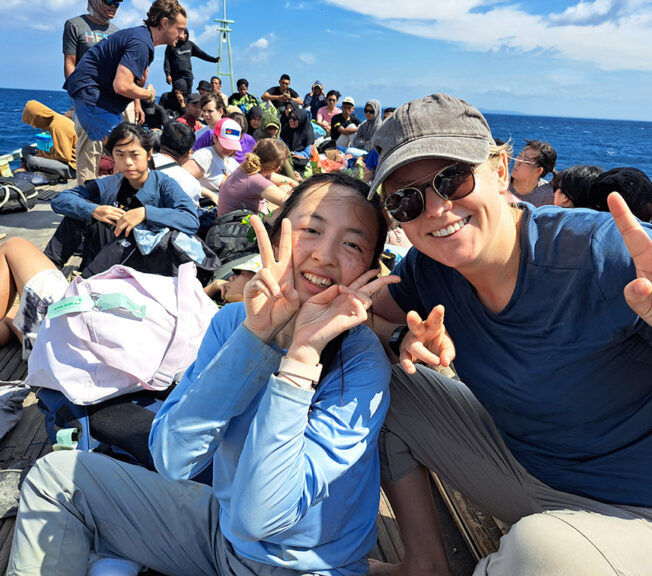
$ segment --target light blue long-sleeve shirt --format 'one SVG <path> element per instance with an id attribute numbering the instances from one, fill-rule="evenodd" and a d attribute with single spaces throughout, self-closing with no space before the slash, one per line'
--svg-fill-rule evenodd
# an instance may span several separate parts
<path id="1" fill-rule="evenodd" d="M 315 392 L 304 390 L 275 377 L 283 351 L 262 342 L 242 325 L 245 315 L 243 304 L 229 304 L 214 317 L 194 363 L 157 414 L 150 435 L 150 448 L 158 472 L 175 479 L 191 478 L 213 462 L 213 487 L 221 506 L 220 529 L 241 556 L 264 563 L 323 574 L 356 575 L 368 572 L 366 557 L 376 542 L 375 520 L 379 502 L 379 469 L 377 439 L 389 402 L 390 365 L 376 336 L 366 326 L 356 328 L 345 338 L 339 355 Z"/>

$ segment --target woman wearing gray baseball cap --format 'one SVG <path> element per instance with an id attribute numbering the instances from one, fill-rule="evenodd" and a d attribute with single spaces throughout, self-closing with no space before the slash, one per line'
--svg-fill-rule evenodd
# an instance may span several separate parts
<path id="1" fill-rule="evenodd" d="M 652 272 L 652 226 L 636 220 L 618 194 L 609 196 L 611 214 L 549 206 L 535 209 L 526 204 L 509 205 L 508 145 L 496 146 L 485 118 L 472 106 L 448 95 L 437 94 L 402 105 L 377 131 L 373 140 L 381 158 L 371 190 L 381 192 L 386 209 L 401 225 L 414 247 L 395 269 L 402 282 L 384 287 L 374 300 L 375 329 L 400 360 L 393 373 L 391 403 L 380 445 L 384 483 L 401 527 L 406 553 L 402 566 L 371 564 L 373 574 L 449 574 L 424 468 L 430 468 L 494 516 L 512 525 L 497 551 L 479 562 L 474 575 L 593 575 L 649 573 L 652 544 Z M 463 384 L 418 363 L 447 366 L 453 361 Z"/>

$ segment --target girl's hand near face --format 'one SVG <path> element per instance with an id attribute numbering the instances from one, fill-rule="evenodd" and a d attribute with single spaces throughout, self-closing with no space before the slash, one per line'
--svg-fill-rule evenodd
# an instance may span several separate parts
<path id="1" fill-rule="evenodd" d="M 131 232 L 134 227 L 146 220 L 146 211 L 145 207 L 138 207 L 140 208 L 135 208 L 123 213 L 123 215 L 117 220 L 114 235 L 117 237 L 123 233 L 126 238 Z"/>
<path id="2" fill-rule="evenodd" d="M 110 225 L 116 225 L 117 221 L 126 213 L 123 209 L 116 207 L 108 205 L 98 205 L 92 213 L 92 217 L 97 220 L 106 223 Z"/>
<path id="3" fill-rule="evenodd" d="M 625 286 L 624 291 L 625 299 L 632 310 L 648 324 L 652 326 L 652 241 L 631 211 L 620 194 L 614 192 L 609 195 L 607 199 L 610 211 L 627 247 L 636 267 L 637 278 Z"/>
<path id="4" fill-rule="evenodd" d="M 256 235 L 263 268 L 245 285 L 244 298 L 246 312 L 245 327 L 264 342 L 270 343 L 278 333 L 292 318 L 298 309 L 300 304 L 298 293 L 294 287 L 292 257 L 292 228 L 289 220 L 283 219 L 278 252 L 278 261 L 275 257 L 273 249 L 265 227 L 258 216 L 253 215 L 250 220 Z"/>
<path id="5" fill-rule="evenodd" d="M 322 351 L 328 343 L 340 334 L 367 321 L 367 311 L 372 303 L 372 295 L 388 284 L 400 282 L 400 277 L 392 275 L 376 278 L 380 270 L 374 269 L 364 273 L 349 285 L 333 285 L 326 290 L 313 296 L 302 305 L 296 319 L 293 340 L 286 356 L 307 364 L 318 364 Z"/>
<path id="6" fill-rule="evenodd" d="M 400 348 L 400 362 L 407 373 L 412 374 L 416 373 L 415 363 L 421 361 L 429 365 L 448 367 L 455 357 L 455 349 L 453 343 L 444 326 L 444 307 L 439 305 L 432 310 L 424 322 L 416 311 L 410 311 L 407 315 L 407 323 L 409 330 L 402 342 Z"/>

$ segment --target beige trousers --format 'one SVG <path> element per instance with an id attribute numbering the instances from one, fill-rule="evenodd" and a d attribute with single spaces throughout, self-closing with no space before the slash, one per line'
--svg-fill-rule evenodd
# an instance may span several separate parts
<path id="1" fill-rule="evenodd" d="M 77 138 L 76 154 L 77 162 L 77 181 L 79 185 L 83 185 L 87 180 L 98 178 L 100 161 L 103 150 L 103 145 L 101 141 L 90 140 L 86 132 L 78 121 L 76 115 L 73 116 Z M 133 101 L 132 101 L 123 112 L 123 122 L 135 122 L 135 114 Z"/>

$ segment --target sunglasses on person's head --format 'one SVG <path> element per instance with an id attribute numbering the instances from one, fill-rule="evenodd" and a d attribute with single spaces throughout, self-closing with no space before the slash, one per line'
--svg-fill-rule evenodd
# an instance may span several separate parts
<path id="1" fill-rule="evenodd" d="M 425 209 L 426 189 L 431 186 L 436 194 L 446 201 L 453 201 L 461 199 L 472 193 L 475 187 L 474 166 L 466 163 L 456 163 L 445 167 L 435 173 L 431 181 L 424 185 L 417 187 L 411 185 L 397 190 L 385 199 L 384 205 L 389 214 L 396 220 L 403 223 L 412 221 L 419 217 Z"/>
<path id="2" fill-rule="evenodd" d="M 375 113 L 373 109 L 369 108 L 366 108 L 364 111 L 365 114 L 373 114 Z"/>
<path id="3" fill-rule="evenodd" d="M 515 158 L 513 157 L 509 157 L 509 159 L 515 163 L 521 163 L 531 165 L 537 165 L 537 162 L 526 158 L 519 155 L 519 156 Z"/>

